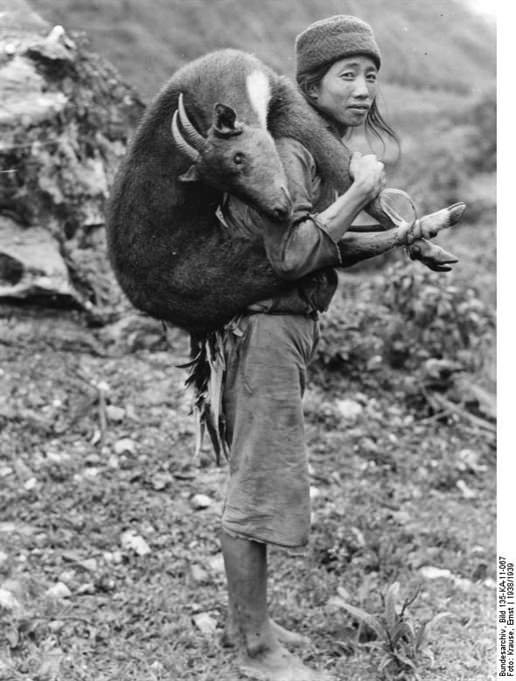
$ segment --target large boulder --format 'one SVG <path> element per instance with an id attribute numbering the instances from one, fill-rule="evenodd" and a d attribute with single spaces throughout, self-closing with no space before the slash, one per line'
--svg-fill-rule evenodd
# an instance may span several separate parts
<path id="1" fill-rule="evenodd" d="M 134 91 L 124 83 L 111 65 L 89 49 L 87 39 L 81 34 L 69 34 L 60 26 L 52 27 L 35 14 L 23 0 L 0 0 L 0 195 L 0 299 L 15 299 L 76 305 L 99 311 L 113 309 L 122 299 L 107 261 L 104 240 L 104 209 L 113 175 L 125 151 L 127 139 L 143 112 L 144 105 Z"/>

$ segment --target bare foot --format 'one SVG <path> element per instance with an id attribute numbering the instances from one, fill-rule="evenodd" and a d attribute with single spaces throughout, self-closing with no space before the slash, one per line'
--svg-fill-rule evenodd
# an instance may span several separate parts
<path id="1" fill-rule="evenodd" d="M 310 643 L 310 639 L 307 637 L 283 627 L 271 619 L 270 624 L 271 630 L 273 635 L 278 642 L 293 647 L 307 647 Z M 224 647 L 231 648 L 239 646 L 239 635 L 238 628 L 234 622 L 230 619 L 227 623 L 221 639 L 221 642 Z"/>
<path id="2" fill-rule="evenodd" d="M 245 655 L 241 658 L 239 666 L 240 671 L 249 677 L 262 681 L 335 681 L 332 676 L 324 672 L 319 672 L 311 669 L 302 663 L 300 659 L 288 652 L 285 648 L 280 647 L 273 650 L 266 650 L 254 656 Z"/>
<path id="3" fill-rule="evenodd" d="M 271 628 L 273 633 L 279 642 L 294 647 L 306 647 L 310 645 L 310 640 L 309 638 L 298 633 L 287 629 L 283 627 L 273 620 L 271 618 L 270 622 Z"/>

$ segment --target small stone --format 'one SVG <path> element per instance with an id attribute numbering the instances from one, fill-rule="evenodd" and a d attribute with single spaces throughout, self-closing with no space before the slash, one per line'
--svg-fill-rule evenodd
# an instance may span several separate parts
<path id="1" fill-rule="evenodd" d="M 208 508 L 212 505 L 213 501 L 211 498 L 206 495 L 202 494 L 196 494 L 191 498 L 190 502 L 192 506 L 195 510 L 202 510 Z"/>
<path id="2" fill-rule="evenodd" d="M 216 621 L 207 613 L 199 613 L 192 618 L 195 625 L 203 634 L 208 636 L 214 634 L 216 630 Z"/>
<path id="3" fill-rule="evenodd" d="M 208 575 L 206 571 L 200 566 L 196 564 L 193 564 L 190 569 L 192 578 L 195 582 L 200 583 L 208 581 Z"/>
<path id="4" fill-rule="evenodd" d="M 24 488 L 28 491 L 29 491 L 33 489 L 37 486 L 37 478 L 33 477 L 30 477 L 24 484 Z"/>
<path id="5" fill-rule="evenodd" d="M 359 403 L 353 400 L 349 399 L 342 400 L 337 400 L 337 408 L 343 418 L 350 420 L 355 420 L 363 411 L 363 406 Z"/>
<path id="6" fill-rule="evenodd" d="M 82 585 L 77 589 L 76 593 L 79 595 L 92 595 L 96 593 L 96 588 L 94 584 L 89 582 Z"/>
<path id="7" fill-rule="evenodd" d="M 0 609 L 4 609 L 10 611 L 16 611 L 21 609 L 20 603 L 10 591 L 4 588 L 0 588 Z"/>
<path id="8" fill-rule="evenodd" d="M 344 599 L 336 595 L 332 595 L 326 603 L 326 607 L 327 607 L 331 610 L 339 610 L 346 607 L 347 603 L 349 599 Z"/>
<path id="9" fill-rule="evenodd" d="M 350 602 L 352 599 L 350 592 L 342 586 L 338 586 L 340 587 L 337 587 L 337 592 L 340 597 L 345 601 Z"/>
<path id="10" fill-rule="evenodd" d="M 116 584 L 115 580 L 111 578 L 106 575 L 102 575 L 96 582 L 96 591 L 108 592 L 116 589 Z"/>
<path id="11" fill-rule="evenodd" d="M 94 572 L 97 570 L 98 564 L 96 559 L 95 558 L 91 558 L 81 561 L 79 564 L 81 567 L 90 572 Z"/>
<path id="12" fill-rule="evenodd" d="M 123 560 L 123 557 L 120 551 L 117 550 L 113 552 L 104 552 L 103 555 L 104 560 L 108 563 L 120 564 Z"/>
<path id="13" fill-rule="evenodd" d="M 152 481 L 153 490 L 160 491 L 166 488 L 170 485 L 173 480 L 172 475 L 168 473 L 158 473 L 153 476 Z"/>
<path id="14" fill-rule="evenodd" d="M 6 589 L 8 591 L 21 603 L 27 600 L 28 592 L 27 587 L 27 583 L 23 580 L 9 578 L 1 583 L 0 588 Z"/>
<path id="15" fill-rule="evenodd" d="M 366 366 L 368 371 L 374 371 L 380 368 L 382 364 L 384 358 L 380 355 L 373 355 L 368 361 Z"/>
<path id="16" fill-rule="evenodd" d="M 309 495 L 310 493 L 310 499 L 313 500 L 320 496 L 321 494 L 320 490 L 316 487 L 312 486 L 310 486 Z"/>
<path id="17" fill-rule="evenodd" d="M 125 409 L 112 405 L 108 405 L 106 408 L 106 413 L 107 417 L 110 421 L 117 422 L 122 422 L 125 416 Z"/>
<path id="18" fill-rule="evenodd" d="M 139 418 L 134 405 L 130 404 L 126 404 L 126 414 L 128 418 L 135 421 L 139 421 Z"/>
<path id="19" fill-rule="evenodd" d="M 208 564 L 210 568 L 213 572 L 220 573 L 225 573 L 225 568 L 223 556 L 221 553 L 211 556 L 208 560 Z"/>
<path id="20" fill-rule="evenodd" d="M 478 452 L 470 449 L 463 449 L 457 454 L 461 462 L 466 468 L 475 473 L 485 472 L 487 469 L 487 465 L 480 464 L 479 460 L 480 456 Z"/>
<path id="21" fill-rule="evenodd" d="M 59 582 L 61 582 L 67 585 L 73 582 L 74 579 L 76 575 L 75 570 L 64 570 L 59 576 Z"/>
<path id="22" fill-rule="evenodd" d="M 473 583 L 471 580 L 464 578 L 457 577 L 453 576 L 454 585 L 461 590 L 465 592 L 470 592 L 473 587 Z"/>
<path id="23" fill-rule="evenodd" d="M 129 453 L 135 456 L 136 452 L 136 444 L 133 439 L 127 438 L 123 438 L 114 443 L 114 449 L 115 455 L 121 455 L 125 453 Z"/>
<path id="24" fill-rule="evenodd" d="M 72 594 L 69 588 L 62 582 L 57 582 L 56 584 L 48 589 L 45 594 L 47 597 L 55 599 L 62 599 L 69 598 Z"/>
<path id="25" fill-rule="evenodd" d="M 102 434 L 101 436 L 101 432 L 98 428 L 96 429 L 95 429 L 92 436 L 90 440 L 90 443 L 94 446 L 98 444 L 101 440 Z"/>
<path id="26" fill-rule="evenodd" d="M 49 450 L 46 453 L 46 460 L 54 463 L 59 464 L 66 462 L 70 459 L 70 455 L 66 453 Z"/>
<path id="27" fill-rule="evenodd" d="M 48 623 L 48 627 L 51 632 L 55 633 L 59 633 L 64 627 L 64 622 L 61 620 L 55 620 Z"/>
<path id="28" fill-rule="evenodd" d="M 8 555 L 4 552 L 0 550 L 0 568 L 6 563 L 8 559 Z"/>
<path id="29" fill-rule="evenodd" d="M 355 537 L 357 542 L 361 547 L 365 547 L 366 545 L 366 541 L 364 536 L 362 532 L 359 528 L 353 526 L 352 528 L 351 526 L 351 531 Z"/>
<path id="30" fill-rule="evenodd" d="M 424 577 L 428 579 L 448 578 L 452 578 L 452 573 L 447 569 L 443 569 L 432 566 L 422 566 L 419 571 L 422 575 Z"/>
<path id="31" fill-rule="evenodd" d="M 364 437 L 360 442 L 359 446 L 365 453 L 370 454 L 376 454 L 379 450 L 378 446 L 375 441 L 368 437 Z"/>
<path id="32" fill-rule="evenodd" d="M 464 499 L 468 500 L 476 498 L 477 493 L 473 490 L 466 484 L 464 480 L 459 479 L 456 484 L 457 487 L 461 492 L 464 498 Z"/>
<path id="33" fill-rule="evenodd" d="M 137 534 L 132 530 L 128 530 L 121 535 L 121 543 L 123 548 L 132 550 L 139 555 L 142 556 L 146 555 L 152 551 L 144 538 Z"/>
<path id="34" fill-rule="evenodd" d="M 411 520 L 411 515 L 405 510 L 398 510 L 400 511 L 395 511 L 391 514 L 394 520 L 399 523 L 402 524 L 406 524 L 410 522 Z"/>

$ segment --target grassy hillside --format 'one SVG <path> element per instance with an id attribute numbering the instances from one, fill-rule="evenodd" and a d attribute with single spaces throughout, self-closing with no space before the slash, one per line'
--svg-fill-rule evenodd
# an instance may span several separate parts
<path id="1" fill-rule="evenodd" d="M 134 0 L 38 0 L 32 0 L 33 7 L 50 21 L 87 32 L 96 50 L 110 58 L 126 78 L 136 86 L 145 98 L 150 98 L 179 65 L 212 49 L 231 46 L 253 52 L 281 71 L 292 74 L 294 68 L 293 45 L 295 36 L 312 21 L 337 13 L 355 14 L 372 23 L 384 56 L 383 80 L 416 89 L 439 88 L 464 93 L 481 90 L 493 78 L 495 57 L 494 29 L 471 13 L 457 0 L 448 0 L 416 2 L 412 0 L 391 0 L 388 4 L 380 0 L 265 0 L 259 3 L 249 0 L 150 0 L 144 3 Z"/>

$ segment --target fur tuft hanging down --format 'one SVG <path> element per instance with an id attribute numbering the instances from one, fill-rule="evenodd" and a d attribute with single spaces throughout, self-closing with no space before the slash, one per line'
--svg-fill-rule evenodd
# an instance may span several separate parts
<path id="1" fill-rule="evenodd" d="M 207 431 L 214 449 L 217 465 L 221 464 L 222 454 L 227 461 L 229 457 L 229 444 L 227 440 L 226 426 L 222 406 L 223 385 L 226 366 L 224 356 L 224 340 L 227 329 L 220 331 L 211 331 L 200 337 L 191 337 L 191 361 L 179 367 L 189 369 L 189 375 L 185 382 L 186 386 L 192 388 L 194 393 L 194 407 L 196 426 L 196 435 L 195 456 L 198 456 L 202 447 L 205 432 Z"/>

